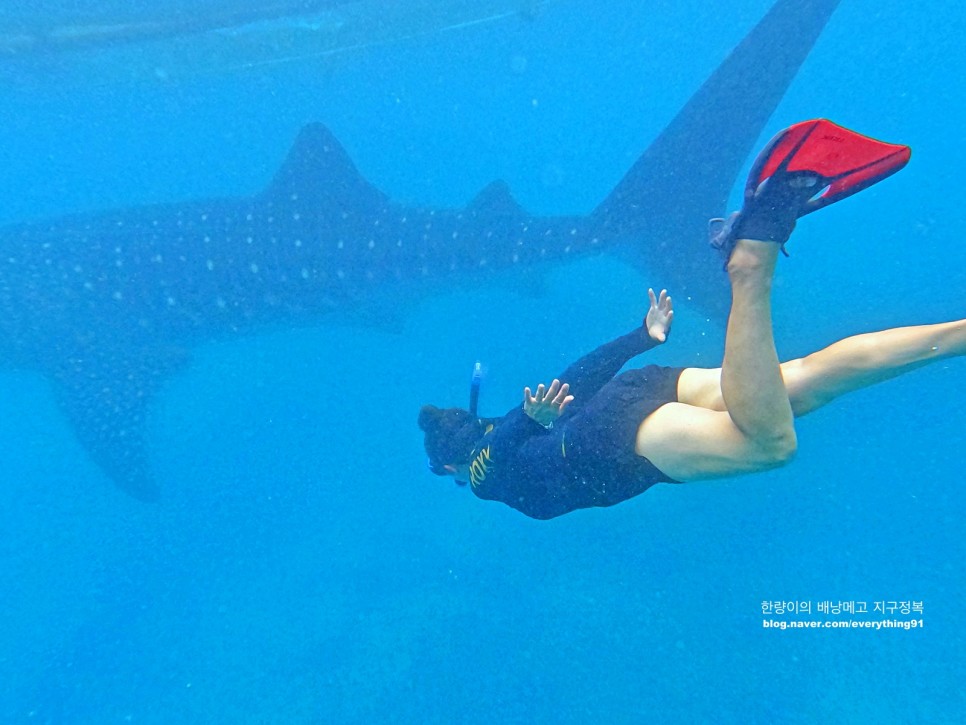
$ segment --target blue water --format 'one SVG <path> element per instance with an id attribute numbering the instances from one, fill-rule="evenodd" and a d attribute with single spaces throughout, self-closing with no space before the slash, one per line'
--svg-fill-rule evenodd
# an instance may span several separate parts
<path id="1" fill-rule="evenodd" d="M 164 499 L 146 506 L 116 490 L 75 441 L 46 380 L 25 371 L 0 374 L 0 721 L 61 723 L 164 722 L 960 722 L 965 711 L 962 451 L 966 360 L 947 361 L 843 399 L 800 422 L 800 456 L 785 470 L 709 484 L 659 486 L 622 505 L 538 523 L 427 474 L 414 417 L 421 403 L 462 404 L 472 360 L 488 362 L 482 411 L 497 414 L 514 404 L 522 386 L 547 378 L 579 354 L 638 323 L 652 280 L 614 259 L 596 258 L 547 271 L 541 280 L 462 289 L 456 284 L 406 308 L 200 347 L 187 371 L 169 381 L 152 410 L 149 440 Z M 494 178 L 506 179 L 525 208 L 538 213 L 584 213 L 593 207 L 770 3 L 744 0 L 725 12 L 700 1 L 600 4 L 573 0 L 546 7 L 533 21 L 513 18 L 326 58 L 158 83 L 105 82 L 57 67 L 0 87 L 0 220 L 19 221 L 74 211 L 256 192 L 267 183 L 302 123 L 320 119 L 332 128 L 368 179 L 398 201 L 458 207 Z M 913 162 L 896 178 L 803 222 L 776 284 L 776 336 L 783 358 L 800 355 L 855 332 L 964 316 L 966 252 L 961 239 L 965 109 L 961 96 L 966 11 L 953 3 L 844 0 L 760 141 L 797 119 L 821 116 L 914 148 Z M 915 600 L 923 602 L 923 630 L 764 630 L 761 601 L 776 600 Z M 679 297 L 674 337 L 651 362 L 714 366 L 720 359 L 722 326 Z"/>

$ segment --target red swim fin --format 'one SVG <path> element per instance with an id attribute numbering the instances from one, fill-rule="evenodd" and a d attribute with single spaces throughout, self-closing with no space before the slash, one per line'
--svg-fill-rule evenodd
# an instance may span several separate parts
<path id="1" fill-rule="evenodd" d="M 860 134 L 823 119 L 816 119 L 795 124 L 776 135 L 758 156 L 749 175 L 745 193 L 746 199 L 751 198 L 762 183 L 773 176 L 802 173 L 819 175 L 820 192 L 805 203 L 799 210 L 798 216 L 803 216 L 854 194 L 888 177 L 901 169 L 911 158 L 911 150 L 908 146 L 886 143 Z"/>
<path id="2" fill-rule="evenodd" d="M 911 150 L 908 146 L 885 143 L 844 128 L 824 119 L 816 119 L 795 124 L 776 135 L 756 158 L 746 183 L 743 208 L 726 219 L 712 219 L 709 223 L 709 242 L 728 260 L 739 238 L 777 242 L 783 248 L 798 218 L 841 200 L 886 178 L 904 167 L 911 157 Z"/>

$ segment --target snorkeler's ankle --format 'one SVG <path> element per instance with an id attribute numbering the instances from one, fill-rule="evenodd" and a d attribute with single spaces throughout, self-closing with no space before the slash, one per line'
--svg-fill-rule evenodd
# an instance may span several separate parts
<path id="1" fill-rule="evenodd" d="M 776 243 L 772 242 L 743 239 L 739 239 L 736 244 L 727 263 L 727 271 L 732 280 L 753 277 L 757 278 L 764 276 L 770 279 L 776 265 L 779 247 Z"/>

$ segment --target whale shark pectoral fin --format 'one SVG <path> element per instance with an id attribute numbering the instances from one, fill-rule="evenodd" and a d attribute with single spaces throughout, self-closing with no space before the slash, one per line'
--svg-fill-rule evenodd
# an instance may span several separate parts
<path id="1" fill-rule="evenodd" d="M 54 373 L 54 394 L 60 407 L 70 421 L 79 441 L 108 476 L 125 492 L 143 501 L 157 501 L 161 492 L 150 468 L 146 437 L 148 408 L 154 395 L 168 376 L 185 365 L 188 354 L 182 350 L 148 350 L 141 348 L 119 352 L 115 347 L 112 354 L 102 350 L 78 352 L 62 363 Z"/>

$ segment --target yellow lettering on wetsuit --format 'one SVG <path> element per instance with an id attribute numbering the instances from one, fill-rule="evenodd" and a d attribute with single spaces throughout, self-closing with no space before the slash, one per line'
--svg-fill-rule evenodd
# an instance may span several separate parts
<path id="1" fill-rule="evenodd" d="M 487 446 L 481 450 L 470 464 L 469 468 L 470 482 L 472 487 L 478 487 L 485 479 L 488 472 L 488 467 L 491 462 L 490 446 Z"/>

